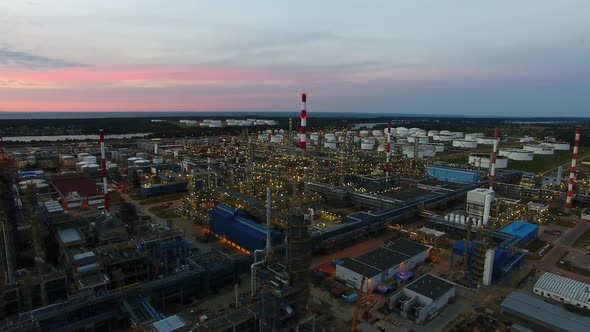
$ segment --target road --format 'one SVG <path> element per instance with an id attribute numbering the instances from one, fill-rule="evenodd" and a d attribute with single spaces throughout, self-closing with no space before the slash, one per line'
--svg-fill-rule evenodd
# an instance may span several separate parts
<path id="1" fill-rule="evenodd" d="M 579 219 L 576 219 L 576 226 L 567 231 L 553 243 L 554 246 L 542 259 L 534 261 L 526 261 L 528 265 L 538 269 L 558 274 L 590 284 L 590 277 L 587 277 L 558 268 L 556 265 L 563 255 L 568 251 L 576 253 L 582 253 L 586 254 L 588 253 L 572 247 L 575 242 L 582 233 L 590 228 L 590 222 Z"/>

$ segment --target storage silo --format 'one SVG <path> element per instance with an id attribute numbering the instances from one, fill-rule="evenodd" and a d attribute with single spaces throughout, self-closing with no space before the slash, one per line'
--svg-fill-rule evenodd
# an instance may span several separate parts
<path id="1" fill-rule="evenodd" d="M 90 163 L 83 161 L 76 163 L 76 172 L 79 173 L 83 173 L 85 169 L 85 167 Z"/>
<path id="2" fill-rule="evenodd" d="M 89 153 L 78 153 L 77 156 L 78 161 L 84 161 L 84 158 L 90 155 Z"/>
<path id="3" fill-rule="evenodd" d="M 90 155 L 85 157 L 84 158 L 83 162 L 84 161 L 88 162 L 90 164 L 95 164 L 97 163 L 97 159 L 96 156 Z"/>
<path id="4" fill-rule="evenodd" d="M 76 166 L 77 161 L 76 157 L 69 155 L 65 155 L 61 157 L 61 162 L 64 167 L 72 167 L 72 168 Z"/>

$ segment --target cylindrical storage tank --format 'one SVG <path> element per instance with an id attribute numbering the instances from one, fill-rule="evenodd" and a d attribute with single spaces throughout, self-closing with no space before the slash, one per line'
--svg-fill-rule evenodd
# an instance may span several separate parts
<path id="1" fill-rule="evenodd" d="M 463 138 L 464 135 L 463 132 L 451 132 L 451 135 L 455 136 L 453 137 L 456 138 Z"/>
<path id="2" fill-rule="evenodd" d="M 362 139 L 361 142 L 361 150 L 371 150 L 373 149 L 375 144 L 374 140 Z"/>
<path id="3" fill-rule="evenodd" d="M 64 167 L 75 167 L 77 161 L 76 157 L 70 155 L 66 155 L 61 157 L 61 162 Z"/>
<path id="4" fill-rule="evenodd" d="M 434 141 L 445 142 L 451 142 L 454 138 L 454 136 L 449 134 L 442 134 L 442 133 L 438 135 L 434 135 L 433 138 Z"/>
<path id="5" fill-rule="evenodd" d="M 489 168 L 491 164 L 491 160 L 490 155 L 484 154 L 470 154 L 468 161 L 468 163 L 476 167 L 480 167 L 485 169 Z M 496 162 L 496 169 L 504 169 L 508 167 L 508 158 L 502 157 L 497 157 Z"/>
<path id="6" fill-rule="evenodd" d="M 534 153 L 532 151 L 528 151 L 520 149 L 507 148 L 505 149 L 499 149 L 499 150 L 498 154 L 503 157 L 505 157 L 511 160 L 529 161 L 533 160 Z"/>
<path id="7" fill-rule="evenodd" d="M 327 148 L 335 150 L 337 149 L 337 145 L 336 142 L 325 142 L 324 145 L 325 148 Z"/>
<path id="8" fill-rule="evenodd" d="M 435 152 L 439 153 L 440 152 L 444 152 L 445 148 L 444 144 L 438 143 L 434 143 L 436 144 L 430 144 L 435 147 Z"/>
<path id="9" fill-rule="evenodd" d="M 532 137 L 526 136 L 526 137 L 519 139 L 520 143 L 531 143 L 535 141 L 534 137 Z"/>
<path id="10" fill-rule="evenodd" d="M 477 144 L 486 145 L 492 145 L 494 144 L 494 140 L 493 138 L 489 138 L 481 137 L 482 138 L 477 138 Z"/>
<path id="11" fill-rule="evenodd" d="M 90 163 L 92 164 L 88 164 L 87 167 L 86 171 L 92 174 L 97 173 L 100 171 L 100 165 Z"/>
<path id="12" fill-rule="evenodd" d="M 137 152 L 136 155 L 136 157 L 140 159 L 144 159 L 144 160 L 148 158 L 148 154 L 145 152 Z"/>
<path id="13" fill-rule="evenodd" d="M 83 161 L 85 157 L 89 156 L 91 154 L 87 153 L 78 153 L 77 156 L 78 161 Z"/>
<path id="14" fill-rule="evenodd" d="M 383 145 L 378 145 L 377 150 L 379 152 L 384 152 L 385 150 L 385 146 Z"/>
<path id="15" fill-rule="evenodd" d="M 416 135 L 414 138 L 415 143 L 422 144 L 428 144 L 429 142 L 429 137 L 424 135 L 420 136 L 421 135 Z"/>
<path id="16" fill-rule="evenodd" d="M 461 215 L 460 219 L 460 223 L 463 224 L 464 224 L 466 219 L 464 215 Z"/>
<path id="17" fill-rule="evenodd" d="M 449 216 L 449 221 L 454 222 L 455 218 L 455 214 L 454 213 L 450 213 Z"/>
<path id="18" fill-rule="evenodd" d="M 90 164 L 95 164 L 97 163 L 97 159 L 96 156 L 93 156 L 91 155 L 86 157 L 85 156 L 84 161 L 85 161 L 89 163 Z"/>
<path id="19" fill-rule="evenodd" d="M 382 137 L 383 135 L 381 131 L 379 130 L 373 130 L 372 132 L 372 136 L 377 137 Z"/>
<path id="20" fill-rule="evenodd" d="M 401 138 L 396 140 L 396 144 L 401 145 L 407 145 L 409 143 L 408 139 L 404 138 Z"/>
<path id="21" fill-rule="evenodd" d="M 415 133 L 414 132 L 415 136 L 428 136 L 427 131 L 422 129 L 417 129 Z"/>
<path id="22" fill-rule="evenodd" d="M 436 135 L 439 135 L 439 131 L 435 130 L 430 130 L 429 132 L 428 130 L 427 136 L 432 137 Z"/>
<path id="23" fill-rule="evenodd" d="M 137 159 L 139 160 L 135 160 L 133 164 L 135 165 L 133 166 L 143 166 L 147 164 L 148 164 L 150 163 L 146 160 L 142 159 Z"/>
<path id="24" fill-rule="evenodd" d="M 362 130 L 359 132 L 359 136 L 362 137 L 368 137 L 369 135 L 369 131 L 367 130 Z"/>
<path id="25" fill-rule="evenodd" d="M 478 140 L 476 139 L 481 138 L 485 137 L 483 133 L 467 133 L 469 134 L 465 134 L 464 138 L 467 140 Z"/>
<path id="26" fill-rule="evenodd" d="M 128 158 L 128 154 L 126 153 L 120 152 L 118 156 L 117 162 L 118 161 L 124 161 Z"/>
<path id="27" fill-rule="evenodd" d="M 456 223 L 460 223 L 461 217 L 458 213 L 457 215 L 456 213 L 454 221 Z"/>
<path id="28" fill-rule="evenodd" d="M 418 128 L 413 127 L 415 128 L 410 128 L 408 131 L 408 135 L 415 135 L 418 130 L 420 130 L 422 129 Z"/>
<path id="29" fill-rule="evenodd" d="M 282 139 L 283 141 L 283 136 L 281 135 L 274 135 L 272 136 L 271 137 L 270 142 L 273 143 L 281 143 Z"/>
<path id="30" fill-rule="evenodd" d="M 136 161 L 140 159 L 136 157 L 129 157 L 131 158 L 127 158 L 127 162 L 128 166 L 133 166 L 135 162 Z"/>
<path id="31" fill-rule="evenodd" d="M 319 139 L 319 133 L 315 132 L 310 134 L 310 140 L 314 141 L 318 141 Z M 281 138 L 282 140 L 282 137 Z M 271 140 L 272 142 L 272 139 Z"/>
<path id="32" fill-rule="evenodd" d="M 81 173 L 85 170 L 84 166 L 86 166 L 90 163 L 86 162 L 83 161 L 81 162 L 76 163 L 76 172 Z"/>
<path id="33" fill-rule="evenodd" d="M 326 134 L 325 137 L 326 142 L 336 142 L 336 136 L 333 134 Z"/>
<path id="34" fill-rule="evenodd" d="M 409 131 L 407 128 L 403 127 L 398 127 L 396 128 L 395 129 L 395 135 L 401 137 L 406 137 L 408 135 Z"/>
<path id="35" fill-rule="evenodd" d="M 164 160 L 162 156 L 155 156 L 153 159 L 153 164 L 162 164 Z"/>
<path id="36" fill-rule="evenodd" d="M 554 150 L 562 151 L 566 151 L 570 149 L 570 143 L 564 142 L 553 142 L 549 143 L 544 143 L 547 145 L 553 146 Z"/>
<path id="37" fill-rule="evenodd" d="M 542 155 L 553 155 L 554 153 L 554 149 L 552 146 L 542 145 L 530 144 L 526 144 L 523 146 L 523 150 L 527 151 L 531 151 L 535 154 Z"/>
<path id="38" fill-rule="evenodd" d="M 430 145 L 419 145 L 417 149 L 418 155 L 415 157 L 420 158 L 426 158 L 434 156 L 436 151 L 435 150 L 434 146 Z M 415 146 L 413 145 L 404 145 L 402 148 L 403 154 L 410 158 L 414 158 Z"/>
<path id="39" fill-rule="evenodd" d="M 119 160 L 119 156 L 120 152 L 118 151 L 110 151 L 111 160 Z"/>
<path id="40" fill-rule="evenodd" d="M 477 146 L 477 141 L 470 141 L 462 139 L 454 139 L 452 145 L 454 146 L 452 147 L 467 148 L 476 148 Z"/>
<path id="41" fill-rule="evenodd" d="M 262 134 L 258 134 L 257 138 L 259 139 L 257 140 L 263 141 L 267 141 L 268 139 L 268 135 L 266 134 L 260 133 Z"/>

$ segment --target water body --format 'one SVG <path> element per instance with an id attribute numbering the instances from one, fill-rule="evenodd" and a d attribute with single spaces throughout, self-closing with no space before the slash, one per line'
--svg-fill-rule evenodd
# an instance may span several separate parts
<path id="1" fill-rule="evenodd" d="M 358 129 L 364 128 L 371 129 L 375 126 L 378 125 L 387 125 L 387 123 L 383 122 L 379 122 L 381 123 L 358 123 L 353 125 L 353 129 L 357 130 Z"/>
<path id="2" fill-rule="evenodd" d="M 3 141 L 20 142 L 49 141 L 51 142 L 66 141 L 93 140 L 98 140 L 100 135 L 52 135 L 50 136 L 21 136 L 3 137 Z M 105 135 L 105 139 L 116 139 L 135 138 L 139 138 L 146 137 L 152 133 L 129 133 L 127 134 L 121 134 Z"/>

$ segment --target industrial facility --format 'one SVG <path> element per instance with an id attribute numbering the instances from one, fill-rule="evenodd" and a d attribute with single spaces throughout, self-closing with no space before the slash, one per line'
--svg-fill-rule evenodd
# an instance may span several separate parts
<path id="1" fill-rule="evenodd" d="M 4 331 L 106 331 L 129 328 L 146 331 L 263 331 L 330 330 L 336 320 L 355 331 L 379 317 L 383 326 L 394 317 L 411 327 L 436 322 L 465 294 L 462 289 L 471 288 L 475 294 L 508 282 L 528 264 L 527 259 L 553 249 L 548 239 L 562 233 L 547 226 L 557 212 L 573 219 L 590 204 L 585 174 L 576 168 L 581 130 L 575 132 L 569 178 L 564 177 L 562 166 L 551 181 L 510 167 L 561 153 L 569 153 L 570 143 L 543 138 L 500 136 L 498 128 L 473 133 L 445 129 L 409 128 L 389 120 L 374 128 L 338 124 L 317 126 L 307 107 L 308 94 L 303 93 L 299 119 L 178 119 L 171 121 L 182 128 L 234 128 L 239 133 L 220 131 L 218 135 L 176 138 L 164 137 L 119 140 L 106 138 L 102 129 L 96 141 L 57 144 L 41 148 L 21 146 L 2 147 L 0 162 L 1 207 L 4 219 L 0 217 L 1 304 L 4 309 L 0 328 Z M 588 309 L 588 285 L 549 272 L 536 283 L 533 294 Z M 530 318 L 535 304 L 518 305 L 523 296 L 514 293 L 502 302 L 502 311 L 518 319 L 544 324 L 543 317 Z M 561 313 L 546 304 L 540 309 L 558 317 Z M 333 318 L 337 308 L 351 319 Z"/>

